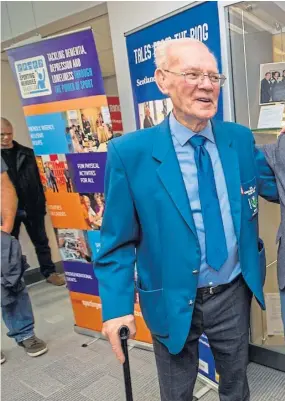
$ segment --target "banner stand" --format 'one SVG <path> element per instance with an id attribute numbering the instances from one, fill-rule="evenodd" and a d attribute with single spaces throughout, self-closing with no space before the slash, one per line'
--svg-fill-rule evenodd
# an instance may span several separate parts
<path id="1" fill-rule="evenodd" d="M 199 400 L 200 399 L 211 390 L 218 391 L 218 385 L 200 373 L 198 373 L 198 377 L 201 382 L 205 385 L 195 393 L 193 397 L 193 401 Z M 78 334 L 84 335 L 107 341 L 106 339 L 100 332 L 85 328 L 80 327 L 74 324 L 74 331 Z M 153 352 L 153 348 L 152 344 L 147 343 L 133 340 L 129 340 L 129 346 L 131 349 L 134 348 L 142 349 L 143 350 Z"/>

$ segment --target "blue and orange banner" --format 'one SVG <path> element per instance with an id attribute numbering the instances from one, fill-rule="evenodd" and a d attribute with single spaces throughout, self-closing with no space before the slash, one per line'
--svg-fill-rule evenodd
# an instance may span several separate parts
<path id="1" fill-rule="evenodd" d="M 22 102 L 24 112 L 46 198 L 47 206 L 55 232 L 68 286 L 74 306 L 76 324 L 80 327 L 101 330 L 101 307 L 96 309 L 95 305 L 101 305 L 98 290 L 98 285 L 92 264 L 96 255 L 100 248 L 100 230 L 105 207 L 104 190 L 104 177 L 108 143 L 112 137 L 122 135 L 122 126 L 116 121 L 114 132 L 92 30 L 88 29 L 56 37 L 48 38 L 38 42 L 9 50 L 8 55 Z M 111 99 L 113 113 L 118 111 L 119 103 L 117 99 Z M 116 119 L 121 119 L 117 112 Z M 83 314 L 76 314 L 79 309 Z"/>

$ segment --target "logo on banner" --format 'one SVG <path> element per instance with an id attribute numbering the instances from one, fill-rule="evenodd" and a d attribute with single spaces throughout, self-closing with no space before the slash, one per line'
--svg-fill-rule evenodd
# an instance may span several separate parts
<path id="1" fill-rule="evenodd" d="M 44 96 L 52 94 L 51 86 L 45 59 L 43 55 L 35 57 L 17 61 L 15 63 L 15 68 L 20 89 L 22 98 L 26 99 L 40 96 Z"/>

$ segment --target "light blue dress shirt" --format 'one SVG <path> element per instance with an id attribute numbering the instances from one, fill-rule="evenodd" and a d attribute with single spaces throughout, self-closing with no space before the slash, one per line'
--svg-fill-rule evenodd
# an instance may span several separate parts
<path id="1" fill-rule="evenodd" d="M 202 287 L 215 286 L 228 283 L 235 279 L 241 272 L 240 264 L 238 254 L 238 246 L 233 223 L 225 178 L 221 162 L 212 129 L 210 121 L 206 128 L 198 134 L 207 138 L 205 146 L 210 156 L 212 162 L 217 190 L 225 233 L 228 252 L 228 258 L 219 271 L 214 271 L 206 262 L 205 232 L 199 194 L 197 171 L 194 155 L 194 148 L 189 144 L 189 139 L 197 134 L 179 123 L 171 112 L 169 121 L 170 125 L 170 129 L 174 146 L 178 159 L 189 200 L 200 246 L 201 252 L 201 262 L 198 287 Z"/>

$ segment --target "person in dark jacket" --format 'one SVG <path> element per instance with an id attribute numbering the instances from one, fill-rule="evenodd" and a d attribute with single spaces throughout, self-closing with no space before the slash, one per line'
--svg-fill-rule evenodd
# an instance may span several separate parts
<path id="1" fill-rule="evenodd" d="M 13 236 L 18 239 L 20 231 L 21 224 L 24 223 L 28 234 L 35 247 L 36 252 L 40 266 L 40 271 L 49 283 L 59 286 L 65 284 L 64 278 L 56 273 L 54 264 L 51 258 L 51 253 L 45 228 L 45 218 L 46 210 L 44 193 L 34 155 L 33 150 L 20 144 L 13 140 L 13 128 L 11 123 L 6 119 L 1 116 L 1 150 L 2 156 L 8 167 L 8 174 L 15 187 L 18 198 L 18 208 L 12 233 Z"/>
<path id="2" fill-rule="evenodd" d="M 34 329 L 34 319 L 32 307 L 28 292 L 23 279 L 24 270 L 28 267 L 26 261 L 21 252 L 21 247 L 18 241 L 10 235 L 12 230 L 17 209 L 17 198 L 15 189 L 7 173 L 8 167 L 1 157 L 1 173 L 0 177 L 1 183 L 1 301 L 2 317 L 8 330 L 8 336 L 16 341 L 19 346 L 23 347 L 29 356 L 36 357 L 46 353 L 48 349 L 46 343 L 35 336 Z M 1 364 L 6 360 L 5 356 L 1 351 Z"/>
<path id="3" fill-rule="evenodd" d="M 265 104 L 270 102 L 271 98 L 271 83 L 270 81 L 271 77 L 271 73 L 269 72 L 267 72 L 261 82 L 261 86 L 260 99 L 261 104 Z"/>

